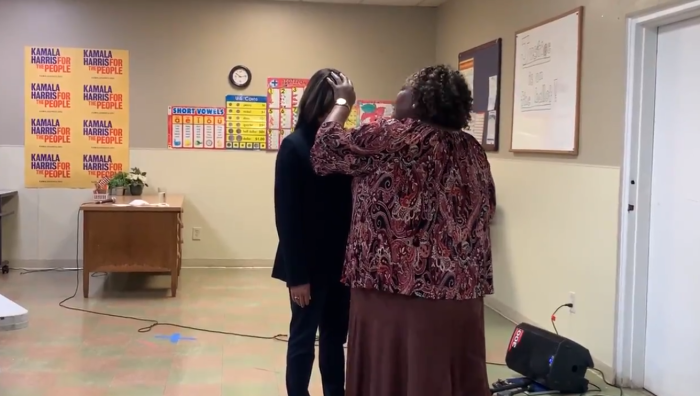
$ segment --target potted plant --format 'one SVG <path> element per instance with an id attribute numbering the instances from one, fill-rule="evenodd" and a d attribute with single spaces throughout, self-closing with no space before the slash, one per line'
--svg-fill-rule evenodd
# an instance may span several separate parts
<path id="1" fill-rule="evenodd" d="M 125 195 L 125 190 L 130 184 L 129 174 L 125 172 L 118 172 L 109 180 L 108 184 L 111 196 L 121 196 Z"/>
<path id="2" fill-rule="evenodd" d="M 144 186 L 148 187 L 146 175 L 146 172 L 142 172 L 139 168 L 135 167 L 131 169 L 130 174 L 128 174 L 130 194 L 134 196 L 138 196 L 142 195 Z"/>

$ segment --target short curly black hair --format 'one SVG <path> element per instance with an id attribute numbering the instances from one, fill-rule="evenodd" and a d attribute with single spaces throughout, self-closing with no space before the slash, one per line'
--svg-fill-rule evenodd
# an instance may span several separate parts
<path id="1" fill-rule="evenodd" d="M 408 78 L 405 88 L 410 89 L 412 94 L 415 117 L 422 121 L 438 126 L 457 130 L 466 128 L 471 120 L 472 94 L 465 79 L 461 73 L 446 65 L 438 65 L 424 68 Z"/>

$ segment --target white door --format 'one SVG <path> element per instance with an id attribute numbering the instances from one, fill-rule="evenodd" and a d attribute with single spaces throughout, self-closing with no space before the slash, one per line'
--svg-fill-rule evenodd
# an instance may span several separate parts
<path id="1" fill-rule="evenodd" d="M 700 210 L 700 18 L 659 28 L 658 43 L 652 181 L 646 337 L 645 389 L 659 396 L 688 396 L 695 393 L 694 386 L 700 377 L 697 359 L 700 354 Z"/>

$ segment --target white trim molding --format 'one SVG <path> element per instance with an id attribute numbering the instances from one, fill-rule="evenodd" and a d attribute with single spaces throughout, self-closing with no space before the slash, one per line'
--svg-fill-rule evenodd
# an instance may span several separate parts
<path id="1" fill-rule="evenodd" d="M 647 296 L 649 231 L 655 90 L 657 38 L 659 27 L 700 16 L 700 0 L 694 0 L 678 4 L 655 8 L 646 12 L 629 16 L 627 20 L 627 75 L 623 164 L 621 170 L 620 233 L 614 363 L 616 385 L 631 388 L 644 388 L 645 347 L 646 343 L 646 302 Z"/>

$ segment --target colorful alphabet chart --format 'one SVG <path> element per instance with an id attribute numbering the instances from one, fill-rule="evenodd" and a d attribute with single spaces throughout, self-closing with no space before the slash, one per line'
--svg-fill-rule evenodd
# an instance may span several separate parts
<path id="1" fill-rule="evenodd" d="M 267 150 L 278 150 L 282 139 L 292 132 L 298 116 L 298 105 L 305 88 L 308 83 L 308 79 L 278 78 L 268 78 L 267 83 L 268 88 L 267 97 Z"/>
<path id="2" fill-rule="evenodd" d="M 377 121 L 383 118 L 389 118 L 392 116 L 394 109 L 393 101 L 358 101 L 357 106 L 359 110 L 359 124 L 365 124 Z"/>
<path id="3" fill-rule="evenodd" d="M 267 149 L 266 126 L 267 96 L 261 96 L 227 95 L 226 98 L 226 148 L 240 150 L 263 150 Z"/>
<path id="4" fill-rule="evenodd" d="M 221 107 L 175 106 L 170 106 L 168 109 L 168 149 L 226 149 L 226 130 L 225 126 L 226 114 L 225 108 Z"/>

